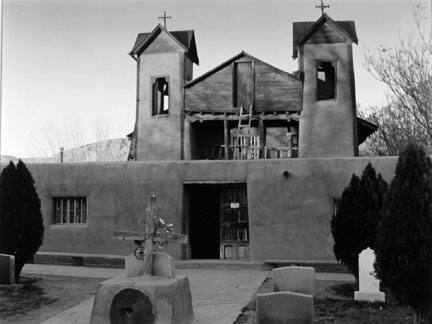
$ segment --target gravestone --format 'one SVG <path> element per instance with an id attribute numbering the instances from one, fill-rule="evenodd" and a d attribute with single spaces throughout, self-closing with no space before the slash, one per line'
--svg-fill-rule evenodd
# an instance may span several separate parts
<path id="1" fill-rule="evenodd" d="M 8 285 L 15 284 L 15 258 L 13 255 L 1 254 L 0 255 L 0 285 Z"/>
<path id="2" fill-rule="evenodd" d="M 374 277 L 374 270 L 375 254 L 373 250 L 368 248 L 359 253 L 359 290 L 354 292 L 354 299 L 358 301 L 367 301 L 374 302 L 376 301 L 385 302 L 385 294 L 379 291 L 379 285 L 380 281 Z"/>
<path id="3" fill-rule="evenodd" d="M 125 257 L 125 277 L 111 279 L 101 283 L 96 294 L 90 321 L 91 324 L 100 323 L 155 323 L 190 324 L 193 319 L 192 301 L 189 282 L 186 277 L 175 275 L 174 261 L 168 254 L 154 251 L 154 246 L 165 247 L 168 242 L 187 243 L 187 237 L 180 234 L 173 233 L 171 229 L 172 225 L 166 223 L 154 215 L 155 196 L 152 196 L 148 208 L 144 231 L 116 231 L 113 236 L 118 239 L 134 241 L 137 246 L 133 253 Z"/>
<path id="4" fill-rule="evenodd" d="M 308 324 L 313 322 L 313 296 L 294 292 L 285 291 L 283 292 L 277 292 L 257 294 L 256 299 L 256 316 L 257 324 L 266 324 L 270 323 L 275 324 Z"/>
<path id="5" fill-rule="evenodd" d="M 273 282 L 273 291 L 288 291 L 312 295 L 312 297 L 315 293 L 315 269 L 312 267 L 288 266 L 286 267 L 282 267 L 276 268 L 272 270 Z"/>

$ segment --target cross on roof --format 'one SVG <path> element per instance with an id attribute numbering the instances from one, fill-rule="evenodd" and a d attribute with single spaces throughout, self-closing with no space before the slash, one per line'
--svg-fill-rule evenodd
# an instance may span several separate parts
<path id="1" fill-rule="evenodd" d="M 168 19 L 172 19 L 172 17 L 171 16 L 167 16 L 166 13 L 166 11 L 164 11 L 163 16 L 159 16 L 158 19 L 163 19 L 164 23 L 164 27 L 166 30 L 166 20 Z"/>
<path id="2" fill-rule="evenodd" d="M 321 9 L 322 14 L 324 14 L 324 9 L 326 8 L 330 8 L 330 6 L 328 5 L 324 5 L 323 0 L 320 0 L 321 4 L 317 6 L 314 7 L 318 8 L 322 8 Z"/>

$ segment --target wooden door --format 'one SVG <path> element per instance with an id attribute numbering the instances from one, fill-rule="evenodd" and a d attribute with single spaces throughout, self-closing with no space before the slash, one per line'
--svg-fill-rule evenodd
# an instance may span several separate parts
<path id="1" fill-rule="evenodd" d="M 243 107 L 247 111 L 249 111 L 249 107 L 254 104 L 254 71 L 252 62 L 236 62 L 234 66 L 235 80 L 235 107 Z"/>
<path id="2" fill-rule="evenodd" d="M 249 242 L 248 219 L 248 212 L 247 201 L 246 186 L 232 187 L 221 188 L 220 199 L 220 259 L 246 260 L 249 258 Z"/>

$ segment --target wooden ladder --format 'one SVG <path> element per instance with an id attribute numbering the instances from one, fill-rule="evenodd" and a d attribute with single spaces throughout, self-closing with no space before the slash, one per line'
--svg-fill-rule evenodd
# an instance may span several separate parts
<path id="1" fill-rule="evenodd" d="M 240 110 L 238 126 L 238 134 L 239 134 L 241 129 L 247 127 L 248 127 L 248 136 L 250 136 L 251 131 L 252 113 L 253 106 L 251 105 L 250 105 L 248 113 L 244 114 L 244 110 L 243 106 L 240 106 Z M 248 117 L 248 119 L 244 121 L 246 121 L 246 123 L 244 123 L 243 117 Z"/>
<path id="2" fill-rule="evenodd" d="M 252 145 L 256 144 L 254 140 L 251 135 L 251 125 L 252 121 L 253 105 L 250 105 L 248 113 L 242 106 L 240 106 L 238 126 L 237 135 L 237 139 L 235 145 L 238 145 L 237 151 L 235 150 L 234 156 L 238 156 L 239 157 L 244 156 L 248 156 L 248 158 L 252 154 L 250 150 Z M 241 134 L 241 130 L 247 127 L 247 134 Z M 244 117 L 248 117 L 245 120 Z"/>

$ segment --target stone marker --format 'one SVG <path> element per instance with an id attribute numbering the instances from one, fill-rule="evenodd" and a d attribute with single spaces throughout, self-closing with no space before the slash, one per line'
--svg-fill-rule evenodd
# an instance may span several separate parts
<path id="1" fill-rule="evenodd" d="M 12 255 L 0 254 L 0 284 L 3 285 L 8 285 L 15 284 L 15 257 Z"/>
<path id="2" fill-rule="evenodd" d="M 367 301 L 374 302 L 376 301 L 385 302 L 385 294 L 379 291 L 379 285 L 380 281 L 374 277 L 374 269 L 375 255 L 374 250 L 368 248 L 359 253 L 359 291 L 354 291 L 354 299 L 358 301 Z"/>
<path id="3" fill-rule="evenodd" d="M 186 277 L 176 277 L 173 258 L 167 254 L 153 251 L 155 243 L 164 248 L 168 242 L 187 243 L 187 236 L 181 234 L 173 233 L 171 229 L 172 225 L 165 222 L 154 215 L 154 206 L 156 197 L 152 196 L 150 202 L 145 223 L 145 231 L 117 231 L 113 233 L 117 239 L 134 241 L 138 246 L 133 253 L 125 257 L 125 278 L 114 278 L 101 283 L 96 294 L 90 321 L 91 324 L 100 323 L 121 323 L 190 324 L 193 319 L 193 310 L 189 282 Z"/>
<path id="4" fill-rule="evenodd" d="M 272 270 L 273 280 L 273 287 L 274 291 L 287 291 L 294 292 L 311 295 L 313 296 L 315 293 L 315 269 L 312 267 L 289 266 L 283 267 L 276 268 Z"/>
<path id="5" fill-rule="evenodd" d="M 313 296 L 305 294 L 283 291 L 285 292 L 275 292 L 271 293 L 257 294 L 256 299 L 256 316 L 257 324 L 266 324 L 270 323 L 275 324 L 295 324 L 312 323 L 313 319 Z"/>

